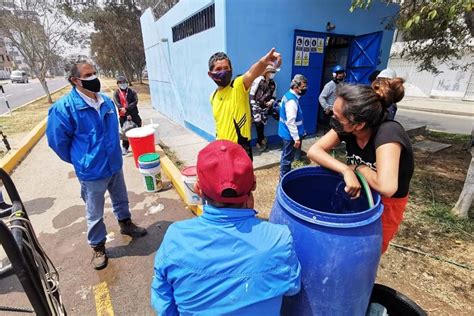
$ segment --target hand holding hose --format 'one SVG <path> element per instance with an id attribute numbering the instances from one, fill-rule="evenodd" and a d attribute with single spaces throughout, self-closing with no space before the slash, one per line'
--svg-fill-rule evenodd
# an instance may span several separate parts
<path id="1" fill-rule="evenodd" d="M 353 170 L 349 167 L 342 172 L 342 174 L 346 185 L 345 188 L 345 192 L 350 196 L 353 198 L 358 198 L 360 195 L 361 186 L 359 181 L 356 175 Z"/>

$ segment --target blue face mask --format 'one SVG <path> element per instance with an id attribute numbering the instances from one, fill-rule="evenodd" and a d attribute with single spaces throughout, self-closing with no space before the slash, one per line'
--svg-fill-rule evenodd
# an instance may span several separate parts
<path id="1" fill-rule="evenodd" d="M 210 72 L 210 75 L 215 83 L 219 86 L 222 87 L 226 87 L 231 82 L 232 76 L 232 70 L 221 70 L 223 71 L 214 72 Z"/>

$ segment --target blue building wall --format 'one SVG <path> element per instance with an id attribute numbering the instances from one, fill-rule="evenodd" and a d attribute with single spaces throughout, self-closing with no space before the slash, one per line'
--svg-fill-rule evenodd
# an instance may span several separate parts
<path id="1" fill-rule="evenodd" d="M 293 41 L 295 29 L 326 33 L 326 25 L 329 21 L 337 26 L 330 34 L 350 35 L 355 36 L 380 31 L 384 31 L 381 47 L 380 65 L 376 68 L 384 70 L 388 61 L 394 31 L 384 29 L 384 18 L 395 14 L 399 10 L 397 5 L 388 6 L 384 3 L 375 1 L 369 11 L 357 10 L 350 14 L 349 10 L 351 0 L 257 0 L 228 0 L 226 5 L 227 27 L 227 52 L 231 58 L 235 74 L 244 72 L 247 68 L 274 46 L 282 55 L 283 63 L 275 78 L 277 85 L 277 93 L 279 98 L 288 90 L 291 79 L 293 60 Z M 265 131 L 266 135 L 277 135 L 277 122 L 271 119 Z"/>
<path id="2" fill-rule="evenodd" d="M 225 51 L 225 0 L 212 1 L 208 0 L 182 0 L 157 21 L 154 21 L 152 12 L 149 8 L 141 17 L 141 21 L 150 86 L 153 107 L 178 123 L 194 130 L 207 139 L 211 139 L 216 132 L 209 99 L 216 87 L 207 74 L 208 70 L 207 62 L 210 56 L 217 51 Z M 215 3 L 216 26 L 212 28 L 179 41 L 173 43 L 172 34 L 172 27 L 176 25 L 212 3 Z"/>
<path id="3" fill-rule="evenodd" d="M 288 89 L 291 78 L 293 53 L 293 38 L 295 29 L 325 33 L 328 20 L 337 26 L 331 34 L 361 35 L 378 31 L 384 31 L 381 47 L 380 65 L 376 68 L 383 69 L 387 63 L 394 31 L 384 30 L 384 18 L 397 13 L 398 6 L 375 1 L 369 11 L 357 10 L 351 14 L 348 10 L 351 0 L 203 0 L 182 0 L 158 21 L 154 21 L 151 10 L 147 10 L 141 19 L 153 106 L 173 120 L 191 129 L 209 140 L 216 132 L 209 99 L 216 86 L 207 75 L 208 68 L 207 61 L 214 52 L 224 51 L 231 57 L 234 75 L 243 73 L 273 46 L 282 54 L 283 64 L 275 79 L 277 83 L 279 97 Z M 216 26 L 210 29 L 173 43 L 171 28 L 213 2 L 215 5 Z M 266 133 L 268 135 L 276 134 L 276 122 L 270 118 Z"/>

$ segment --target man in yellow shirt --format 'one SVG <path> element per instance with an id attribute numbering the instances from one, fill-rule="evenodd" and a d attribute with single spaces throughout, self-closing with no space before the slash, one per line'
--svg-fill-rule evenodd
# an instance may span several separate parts
<path id="1" fill-rule="evenodd" d="M 243 147 L 252 160 L 252 150 L 250 145 L 251 135 L 251 111 L 249 101 L 249 90 L 253 81 L 258 77 L 262 75 L 269 64 L 277 68 L 281 65 L 281 55 L 272 48 L 269 52 L 253 65 L 252 65 L 248 71 L 232 80 L 232 68 L 230 59 L 225 53 L 221 52 L 216 53 L 209 58 L 209 69 L 208 76 L 219 86 L 211 96 L 210 100 L 216 125 L 216 140 L 228 140 L 237 143 Z"/>

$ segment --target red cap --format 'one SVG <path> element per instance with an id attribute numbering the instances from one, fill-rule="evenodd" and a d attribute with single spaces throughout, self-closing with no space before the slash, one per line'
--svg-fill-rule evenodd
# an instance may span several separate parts
<path id="1" fill-rule="evenodd" d="M 239 145 L 226 140 L 219 140 L 211 143 L 199 152 L 197 163 L 197 174 L 200 187 L 203 193 L 208 197 L 217 202 L 234 204 L 243 203 L 247 201 L 251 192 L 254 187 L 255 181 L 252 162 L 243 148 Z M 222 192 L 227 189 L 233 189 L 238 194 L 234 197 L 223 197 Z"/>

